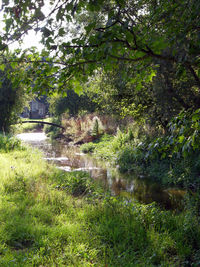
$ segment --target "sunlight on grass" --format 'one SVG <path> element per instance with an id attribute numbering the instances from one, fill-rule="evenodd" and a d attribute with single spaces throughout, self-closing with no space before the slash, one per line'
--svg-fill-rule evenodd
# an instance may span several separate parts
<path id="1" fill-rule="evenodd" d="M 161 211 L 155 204 L 143 205 L 132 203 L 112 197 L 108 193 L 104 193 L 101 187 L 94 182 L 85 172 L 66 173 L 45 162 L 38 151 L 27 148 L 8 152 L 1 151 L 0 157 L 0 266 L 134 266 L 183 266 L 188 260 L 197 263 L 199 259 L 198 254 L 200 230 L 197 217 L 188 212 L 177 215 L 167 211 Z"/>

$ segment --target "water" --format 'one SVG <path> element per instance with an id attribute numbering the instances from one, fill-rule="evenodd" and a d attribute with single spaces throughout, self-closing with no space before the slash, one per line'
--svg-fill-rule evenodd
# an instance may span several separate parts
<path id="1" fill-rule="evenodd" d="M 79 149 L 76 147 L 69 146 L 58 141 L 49 142 L 44 133 L 25 133 L 17 135 L 17 137 L 26 143 L 38 148 L 44 152 L 44 159 L 51 163 L 56 164 L 58 168 L 62 169 L 64 171 L 86 171 L 90 173 L 91 177 L 102 182 L 105 188 L 110 188 L 112 195 L 121 195 L 130 198 L 136 199 L 140 202 L 146 204 L 156 201 L 161 206 L 167 209 L 181 209 L 182 205 L 182 201 L 185 191 L 172 188 L 164 189 L 158 184 L 144 177 L 128 174 L 123 175 L 116 169 L 110 167 L 107 163 L 96 160 L 90 156 L 80 153 Z"/>

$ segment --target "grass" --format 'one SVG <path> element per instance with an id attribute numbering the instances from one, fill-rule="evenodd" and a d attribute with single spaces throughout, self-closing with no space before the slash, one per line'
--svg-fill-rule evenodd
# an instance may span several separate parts
<path id="1" fill-rule="evenodd" d="M 86 173 L 82 172 L 67 173 L 57 169 L 41 159 L 41 154 L 36 150 L 28 148 L 21 150 L 19 145 L 7 151 L 2 147 L 0 158 L 0 266 L 105 266 L 198 266 L 200 259 L 200 232 L 199 219 L 193 208 L 177 215 L 169 211 L 163 211 L 153 203 L 149 205 L 142 205 L 113 197 L 102 191 L 101 186 L 97 185 Z"/>
<path id="2" fill-rule="evenodd" d="M 110 135 L 106 134 L 101 137 L 93 142 L 86 143 L 82 145 L 81 144 L 80 150 L 84 153 L 93 153 L 94 156 L 101 159 L 109 159 L 111 162 L 114 156 L 114 152 L 112 148 L 113 140 L 114 142 L 114 137 Z"/>

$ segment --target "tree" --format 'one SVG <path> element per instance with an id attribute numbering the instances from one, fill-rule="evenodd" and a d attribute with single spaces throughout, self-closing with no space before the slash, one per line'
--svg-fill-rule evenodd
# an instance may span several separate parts
<path id="1" fill-rule="evenodd" d="M 73 90 L 66 90 L 66 92 L 67 96 L 58 95 L 51 96 L 49 101 L 50 103 L 50 111 L 53 115 L 58 116 L 59 116 L 66 112 L 67 113 L 71 116 L 77 116 L 81 111 L 94 112 L 97 105 L 90 100 L 90 98 L 85 94 L 80 95 L 76 94 Z"/>
<path id="2" fill-rule="evenodd" d="M 138 90 L 137 87 L 138 85 L 132 82 L 133 77 L 132 70 L 130 64 L 125 64 L 124 62 L 120 62 L 118 66 L 114 69 L 106 72 L 102 70 L 97 73 L 85 86 L 84 89 L 91 99 L 97 103 L 99 111 L 105 114 L 112 114 L 119 115 L 123 117 L 127 116 L 131 116 L 138 121 L 143 120 L 143 122 L 146 118 L 145 112 L 148 106 L 152 105 L 152 100 L 148 90 L 148 82 L 141 84 L 142 90 Z"/>
<path id="3" fill-rule="evenodd" d="M 4 72 L 0 70 L 0 132 L 8 133 L 10 130 L 10 126 L 15 123 L 16 123 L 18 119 L 21 112 L 22 112 L 27 100 L 27 96 L 25 96 L 25 90 L 19 85 L 16 87 L 11 81 L 8 77 L 8 75 L 5 68 Z"/>
<path id="4" fill-rule="evenodd" d="M 144 72 L 134 73 L 132 71 L 133 66 L 129 63 L 120 62 L 114 69 L 106 72 L 104 71 L 99 71 L 86 85 L 84 90 L 99 104 L 98 106 L 101 112 L 105 113 L 118 114 L 122 116 L 131 116 L 140 123 L 145 121 L 154 126 L 161 126 L 166 129 L 168 122 L 183 109 L 198 108 L 200 98 L 195 86 L 195 82 L 186 72 L 180 76 L 175 70 L 177 66 L 173 63 L 160 61 L 156 74 L 145 78 Z M 140 76 L 141 80 L 139 82 L 136 75 Z"/>
<path id="5" fill-rule="evenodd" d="M 81 89 L 80 81 L 84 81 L 93 74 L 95 70 L 102 66 L 105 70 L 111 69 L 119 60 L 134 64 L 132 71 L 137 73 L 142 70 L 147 77 L 157 70 L 160 61 L 177 65 L 175 71 L 181 68 L 193 79 L 195 86 L 199 93 L 200 89 L 199 67 L 200 63 L 199 59 L 200 45 L 199 38 L 200 16 L 198 11 L 200 7 L 200 2 L 193 0 L 180 0 L 173 2 L 165 0 L 158 1 L 154 0 L 103 0 L 89 1 L 83 0 L 79 1 L 69 0 L 64 2 L 51 0 L 50 3 L 52 9 L 47 15 L 42 12 L 42 8 L 44 5 L 44 0 L 36 1 L 31 0 L 27 1 L 15 0 L 14 4 L 7 0 L 3 0 L 3 9 L 5 16 L 5 35 L 2 34 L 0 49 L 3 51 L 9 43 L 15 40 L 20 40 L 31 28 L 42 33 L 42 41 L 45 45 L 47 50 L 51 52 L 55 56 L 48 57 L 49 53 L 43 51 L 39 58 L 37 53 L 35 57 L 23 54 L 21 60 L 31 63 L 34 70 L 32 73 L 32 79 L 35 90 L 43 90 L 45 84 L 45 90 L 54 90 L 54 84 L 57 88 L 64 88 L 66 84 L 74 88 Z M 70 26 L 73 30 L 73 35 L 68 34 Z M 137 78 L 140 82 L 141 78 L 138 74 Z"/>

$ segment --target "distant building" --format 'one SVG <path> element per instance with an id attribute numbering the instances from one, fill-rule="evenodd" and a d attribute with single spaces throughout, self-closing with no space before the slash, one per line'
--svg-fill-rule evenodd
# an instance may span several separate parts
<path id="1" fill-rule="evenodd" d="M 32 102 L 31 100 L 30 107 L 30 117 L 31 119 L 35 119 L 44 118 L 46 114 L 46 107 L 44 103 L 39 100 L 33 100 Z"/>
<path id="2" fill-rule="evenodd" d="M 38 119 L 45 118 L 46 115 L 48 110 L 48 106 L 45 102 L 44 100 L 35 99 L 30 102 L 30 108 L 28 108 L 26 107 L 21 115 L 23 118 Z"/>

